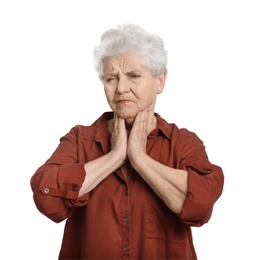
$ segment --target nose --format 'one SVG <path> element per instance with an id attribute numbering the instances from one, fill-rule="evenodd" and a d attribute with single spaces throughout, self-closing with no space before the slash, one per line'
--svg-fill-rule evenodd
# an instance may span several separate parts
<path id="1" fill-rule="evenodd" d="M 126 78 L 124 77 L 119 77 L 118 82 L 117 88 L 117 92 L 120 94 L 127 92 L 129 92 L 130 91 L 129 84 Z"/>

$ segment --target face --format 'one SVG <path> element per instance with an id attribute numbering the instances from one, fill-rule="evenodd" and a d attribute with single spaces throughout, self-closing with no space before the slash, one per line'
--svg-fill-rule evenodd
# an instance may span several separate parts
<path id="1" fill-rule="evenodd" d="M 107 100 L 112 110 L 120 117 L 124 119 L 130 119 L 135 117 L 139 111 L 144 111 L 147 107 L 153 114 L 157 95 L 160 94 L 163 90 L 166 74 L 167 73 L 163 73 L 159 76 L 155 76 L 147 69 L 143 65 L 142 58 L 135 54 L 124 54 L 116 57 L 110 57 L 105 60 L 103 83 Z"/>

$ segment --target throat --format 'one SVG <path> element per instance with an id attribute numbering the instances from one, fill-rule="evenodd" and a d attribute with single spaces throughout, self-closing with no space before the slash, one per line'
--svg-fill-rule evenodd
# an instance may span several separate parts
<path id="1" fill-rule="evenodd" d="M 131 129 L 133 125 L 135 118 L 128 118 L 130 119 L 125 119 L 125 124 L 127 129 Z"/>

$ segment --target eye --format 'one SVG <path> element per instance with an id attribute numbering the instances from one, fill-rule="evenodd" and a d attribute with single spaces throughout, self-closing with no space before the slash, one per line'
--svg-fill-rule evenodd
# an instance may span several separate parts
<path id="1" fill-rule="evenodd" d="M 117 78 L 115 77 L 108 77 L 107 79 L 106 77 L 106 82 L 111 82 L 115 80 Z"/>
<path id="2" fill-rule="evenodd" d="M 141 77 L 139 74 L 133 74 L 129 76 L 131 77 L 129 78 L 136 79 L 137 79 Z"/>

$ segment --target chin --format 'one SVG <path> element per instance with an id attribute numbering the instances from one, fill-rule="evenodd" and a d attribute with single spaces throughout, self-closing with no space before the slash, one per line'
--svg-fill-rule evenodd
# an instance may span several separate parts
<path id="1" fill-rule="evenodd" d="M 128 112 L 116 111 L 114 112 L 121 118 L 127 120 L 132 120 L 130 119 L 134 120 L 137 115 L 139 111 L 131 112 L 126 111 Z"/>
<path id="2" fill-rule="evenodd" d="M 126 124 L 127 127 L 131 127 L 133 124 L 136 116 L 138 112 L 134 113 L 124 113 L 120 112 L 116 114 L 121 118 L 125 120 Z"/>

